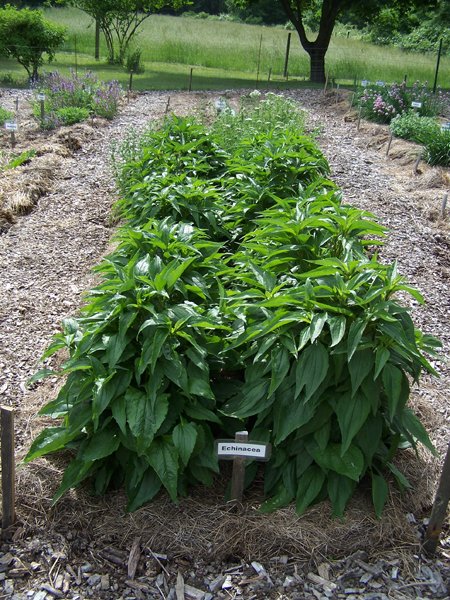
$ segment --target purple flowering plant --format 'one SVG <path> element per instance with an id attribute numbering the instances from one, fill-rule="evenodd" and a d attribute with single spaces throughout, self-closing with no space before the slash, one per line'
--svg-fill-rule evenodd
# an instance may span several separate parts
<path id="1" fill-rule="evenodd" d="M 118 81 L 103 82 L 97 79 L 96 75 L 89 71 L 79 74 L 71 71 L 70 76 L 66 77 L 57 72 L 51 72 L 42 78 L 39 91 L 45 95 L 45 110 L 48 121 L 49 116 L 61 109 L 70 108 L 87 109 L 89 115 L 112 119 L 117 113 L 122 92 Z M 36 102 L 34 111 L 36 116 L 39 117 L 40 111 L 40 103 Z"/>
<path id="2" fill-rule="evenodd" d="M 396 83 L 389 86 L 383 85 L 370 85 L 357 92 L 357 105 L 361 107 L 361 113 L 364 118 L 380 123 L 389 123 L 397 116 L 411 110 L 412 102 L 420 102 L 421 106 L 416 109 L 420 116 L 436 116 L 442 108 L 442 102 L 440 94 L 434 95 L 428 87 L 427 82 L 420 84 L 420 82 L 415 82 L 412 88 L 407 88 L 405 82 L 400 84 Z"/>

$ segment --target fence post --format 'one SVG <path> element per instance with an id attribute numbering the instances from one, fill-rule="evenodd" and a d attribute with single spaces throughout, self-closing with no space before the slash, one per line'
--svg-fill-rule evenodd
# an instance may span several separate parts
<path id="1" fill-rule="evenodd" d="M 442 37 L 440 40 L 438 52 L 436 67 L 435 74 L 433 89 L 433 93 L 435 94 L 436 92 L 438 76 L 440 61 L 442 49 L 442 44 L 443 42 Z"/>
<path id="2" fill-rule="evenodd" d="M 291 32 L 289 32 L 288 35 L 287 41 L 285 58 L 284 71 L 284 78 L 287 78 L 288 70 L 289 55 L 290 51 L 291 37 Z"/>
<path id="3" fill-rule="evenodd" d="M 1 476 L 2 482 L 2 537 L 7 537 L 7 530 L 15 522 L 15 451 L 14 428 L 14 413 L 12 408 L 6 407 L 0 407 L 1 425 L 1 468 L 2 472 Z"/>
<path id="4" fill-rule="evenodd" d="M 261 33 L 260 39 L 258 55 L 257 68 L 256 83 L 256 87 L 258 86 L 259 80 L 260 65 L 261 59 L 262 41 L 263 37 Z"/>
<path id="5" fill-rule="evenodd" d="M 189 81 L 188 87 L 188 91 L 191 92 L 192 90 L 192 85 L 193 73 L 193 69 L 191 66 L 190 70 Z"/>

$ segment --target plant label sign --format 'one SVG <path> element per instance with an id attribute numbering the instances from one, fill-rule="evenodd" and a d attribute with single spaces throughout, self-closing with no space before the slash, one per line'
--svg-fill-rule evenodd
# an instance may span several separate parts
<path id="1" fill-rule="evenodd" d="M 45 94 L 41 93 L 40 93 L 38 94 L 37 95 L 37 100 L 40 101 L 45 101 Z"/>
<path id="2" fill-rule="evenodd" d="M 416 108 L 420 108 L 422 107 L 422 103 L 420 102 L 413 101 L 411 104 L 411 107 Z"/>
<path id="3" fill-rule="evenodd" d="M 385 86 L 385 82 L 380 80 L 378 81 L 376 81 L 376 85 L 380 87 L 384 87 Z"/>
<path id="4" fill-rule="evenodd" d="M 370 83 L 370 81 L 366 80 L 362 80 L 361 82 L 361 86 L 363 87 L 367 87 Z"/>
<path id="5" fill-rule="evenodd" d="M 448 123 L 443 123 L 441 126 L 441 132 L 450 131 L 450 122 L 446 122 Z"/>
<path id="6" fill-rule="evenodd" d="M 5 122 L 5 129 L 8 131 L 17 131 L 18 127 L 17 123 L 13 122 Z"/>
<path id="7" fill-rule="evenodd" d="M 216 440 L 216 449 L 218 458 L 224 460 L 232 460 L 236 458 L 250 458 L 254 460 L 268 461 L 270 459 L 271 451 L 271 444 L 260 442 L 240 442 L 233 440 Z"/>

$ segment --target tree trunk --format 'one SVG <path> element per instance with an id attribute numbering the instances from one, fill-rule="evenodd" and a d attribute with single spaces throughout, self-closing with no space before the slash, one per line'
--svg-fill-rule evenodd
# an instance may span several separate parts
<path id="1" fill-rule="evenodd" d="M 319 47 L 315 47 L 312 45 L 307 51 L 310 57 L 310 81 L 314 83 L 324 83 L 326 79 L 325 72 L 325 60 L 326 48 Z"/>
<path id="2" fill-rule="evenodd" d="M 100 21 L 97 17 L 95 23 L 95 59 L 99 61 L 100 53 Z"/>

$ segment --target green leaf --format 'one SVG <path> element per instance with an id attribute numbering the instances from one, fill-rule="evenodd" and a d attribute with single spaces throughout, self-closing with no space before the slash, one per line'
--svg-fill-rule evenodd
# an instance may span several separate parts
<path id="1" fill-rule="evenodd" d="M 342 517 L 344 513 L 347 504 L 352 495 L 356 485 L 355 481 L 345 476 L 339 474 L 333 471 L 330 471 L 327 476 L 327 490 L 332 505 L 333 513 L 333 517 Z"/>
<path id="2" fill-rule="evenodd" d="M 185 405 L 184 410 L 187 415 L 191 418 L 200 421 L 209 421 L 220 425 L 222 424 L 221 420 L 217 414 L 205 407 L 199 403 L 195 404 L 191 403 Z"/>
<path id="3" fill-rule="evenodd" d="M 315 313 L 311 321 L 310 328 L 310 338 L 312 345 L 320 335 L 326 322 L 328 317 L 327 313 Z"/>
<path id="4" fill-rule="evenodd" d="M 352 395 L 354 395 L 358 390 L 362 382 L 373 367 L 374 362 L 373 351 L 370 349 L 356 351 L 348 364 L 348 367 L 350 374 L 352 386 Z"/>
<path id="5" fill-rule="evenodd" d="M 139 390 L 133 388 L 129 388 L 126 393 L 125 398 L 127 421 L 132 433 L 136 438 L 136 445 L 138 454 L 142 455 L 150 446 L 157 431 L 163 422 L 168 412 L 168 398 L 167 394 L 158 394 L 155 398 L 151 398 Z"/>
<path id="6" fill-rule="evenodd" d="M 169 334 L 169 330 L 160 328 L 152 329 L 146 335 L 142 348 L 141 356 L 140 356 L 137 367 L 137 372 L 139 376 L 150 366 L 150 372 L 154 372 L 155 364 L 161 353 L 162 348 Z"/>
<path id="7" fill-rule="evenodd" d="M 194 424 L 190 423 L 184 423 L 182 422 L 173 429 L 172 436 L 173 442 L 184 465 L 188 464 L 191 455 L 194 449 L 197 437 L 197 430 Z"/>
<path id="8" fill-rule="evenodd" d="M 177 498 L 178 470 L 178 453 L 172 441 L 164 438 L 157 438 L 152 444 L 147 453 L 147 459 L 157 474 L 162 483 L 169 493 L 172 501 L 176 502 Z"/>
<path id="9" fill-rule="evenodd" d="M 276 490 L 274 495 L 263 503 L 260 507 L 259 511 L 265 514 L 270 513 L 278 509 L 286 506 L 294 499 L 294 495 L 283 485 L 279 485 Z"/>
<path id="10" fill-rule="evenodd" d="M 298 514 L 300 515 L 305 511 L 308 506 L 310 506 L 317 497 L 321 491 L 326 478 L 325 474 L 321 468 L 315 465 L 312 465 L 307 469 L 299 479 L 296 500 L 296 509 Z"/>
<path id="11" fill-rule="evenodd" d="M 364 458 L 362 453 L 357 447 L 353 445 L 343 454 L 341 444 L 331 443 L 323 451 L 317 446 L 315 447 L 311 444 L 307 444 L 308 451 L 310 452 L 314 459 L 323 469 L 331 470 L 358 482 L 364 470 Z"/>
<path id="12" fill-rule="evenodd" d="M 405 432 L 409 434 L 410 439 L 412 435 L 413 441 L 418 440 L 434 454 L 436 454 L 436 451 L 429 437 L 427 432 L 422 424 L 415 414 L 408 408 L 404 408 L 401 417 L 401 423 Z"/>
<path id="13" fill-rule="evenodd" d="M 375 354 L 375 365 L 374 380 L 376 380 L 390 357 L 390 353 L 388 349 L 384 347 L 378 347 Z"/>
<path id="14" fill-rule="evenodd" d="M 80 433 L 78 432 L 69 433 L 69 430 L 64 426 L 45 428 L 33 442 L 23 462 L 28 462 L 46 454 L 59 450 L 65 447 L 65 445 L 76 437 Z"/>
<path id="15" fill-rule="evenodd" d="M 342 439 L 342 453 L 346 452 L 355 436 L 361 428 L 367 419 L 371 409 L 371 404 L 359 390 L 353 397 L 350 393 L 341 394 L 333 401 L 333 405 L 338 421 Z"/>
<path id="16" fill-rule="evenodd" d="M 402 388 L 403 372 L 398 368 L 390 363 L 386 363 L 382 372 L 382 379 L 384 388 L 386 393 L 389 411 L 389 418 L 391 422 L 396 414 L 401 396 Z"/>
<path id="17" fill-rule="evenodd" d="M 283 347 L 275 347 L 271 353 L 271 379 L 268 396 L 271 396 L 281 384 L 289 371 L 290 365 L 290 361 L 289 352 Z"/>
<path id="18" fill-rule="evenodd" d="M 28 379 L 27 384 L 27 385 L 31 385 L 42 380 L 43 379 L 50 376 L 58 376 L 59 374 L 58 372 L 51 369 L 44 368 L 35 373 L 32 377 Z"/>
<path id="19" fill-rule="evenodd" d="M 386 465 L 393 475 L 401 491 L 405 489 L 413 489 L 410 483 L 403 473 L 392 463 L 388 462 Z"/>
<path id="20" fill-rule="evenodd" d="M 237 418 L 245 418 L 259 413 L 269 406 L 274 402 L 274 396 L 268 396 L 269 381 L 263 378 L 248 382 L 243 385 L 238 396 L 237 396 L 225 404 L 222 410 L 223 413 Z"/>
<path id="21" fill-rule="evenodd" d="M 54 505 L 68 489 L 76 487 L 80 483 L 89 476 L 94 463 L 81 460 L 79 458 L 72 460 L 66 468 L 61 483 L 52 500 L 52 504 Z"/>
<path id="22" fill-rule="evenodd" d="M 328 353 L 324 346 L 319 342 L 309 346 L 302 351 L 296 367 L 296 384 L 295 397 L 298 397 L 304 387 L 306 394 L 305 400 L 307 401 L 315 392 L 325 378 L 328 370 L 329 360 Z"/>
<path id="23" fill-rule="evenodd" d="M 387 499 L 389 490 L 388 485 L 384 477 L 376 474 L 372 472 L 372 498 L 375 510 L 376 516 L 380 519 L 385 504 Z"/>
<path id="24" fill-rule="evenodd" d="M 148 468 L 145 472 L 139 485 L 133 491 L 129 491 L 128 498 L 127 511 L 132 512 L 153 499 L 159 491 L 162 485 L 161 481 L 153 469 Z"/>
<path id="25" fill-rule="evenodd" d="M 350 361 L 358 346 L 361 339 L 366 326 L 366 322 L 362 319 L 358 318 L 351 324 L 348 335 L 347 342 L 347 347 L 348 361 Z"/>
<path id="26" fill-rule="evenodd" d="M 114 453 L 118 448 L 120 443 L 120 439 L 116 429 L 114 426 L 109 426 L 104 429 L 96 431 L 88 441 L 86 445 L 77 457 L 85 462 L 92 462 L 106 457 Z"/>
<path id="27" fill-rule="evenodd" d="M 99 377 L 95 380 L 95 384 L 92 402 L 92 415 L 94 424 L 94 428 L 98 428 L 99 417 L 117 394 L 116 386 L 112 382 L 116 374 L 115 370 L 106 377 Z"/>
<path id="28" fill-rule="evenodd" d="M 345 333 L 346 325 L 346 318 L 342 316 L 335 316 L 331 317 L 328 317 L 328 325 L 330 330 L 331 338 L 332 343 L 331 343 L 330 347 L 334 347 L 342 340 Z"/>
<path id="29" fill-rule="evenodd" d="M 383 431 L 383 418 L 379 412 L 376 416 L 369 416 L 353 440 L 362 451 L 367 465 L 371 465 L 375 453 L 379 450 Z"/>

